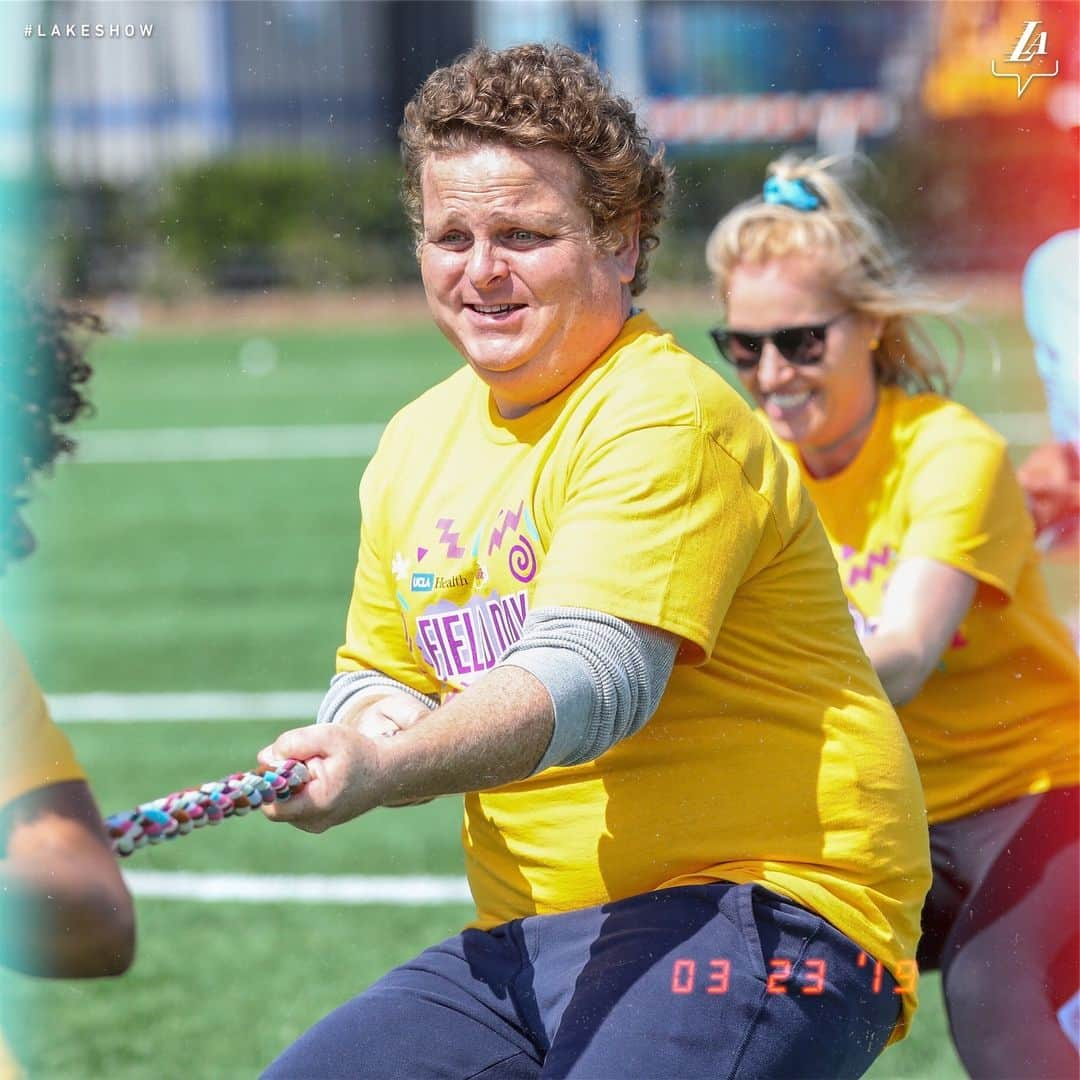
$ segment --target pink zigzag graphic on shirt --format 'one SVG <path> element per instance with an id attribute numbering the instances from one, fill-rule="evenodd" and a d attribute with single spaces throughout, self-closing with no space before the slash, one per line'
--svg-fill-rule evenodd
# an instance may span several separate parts
<path id="1" fill-rule="evenodd" d="M 502 512 L 504 516 L 502 526 L 493 528 L 488 549 L 489 556 L 495 551 L 501 549 L 503 538 L 506 532 L 516 531 L 524 510 L 524 503 L 522 499 L 516 512 L 506 509 Z"/>
<path id="2" fill-rule="evenodd" d="M 428 552 L 429 549 L 421 547 L 417 547 L 417 562 L 421 562 Z"/>
<path id="3" fill-rule="evenodd" d="M 885 544 L 880 552 L 870 552 L 867 556 L 865 564 L 861 566 L 857 564 L 852 566 L 849 573 L 847 582 L 849 586 L 853 586 L 862 581 L 870 582 L 873 576 L 875 568 L 879 567 L 883 568 L 887 567 L 893 558 L 894 552 L 890 545 Z"/>
<path id="4" fill-rule="evenodd" d="M 450 530 L 453 525 L 453 519 L 447 518 L 441 518 L 436 523 L 436 527 L 442 530 L 440 541 L 447 545 L 447 557 L 455 559 L 465 555 L 465 549 L 458 545 L 459 532 Z"/>

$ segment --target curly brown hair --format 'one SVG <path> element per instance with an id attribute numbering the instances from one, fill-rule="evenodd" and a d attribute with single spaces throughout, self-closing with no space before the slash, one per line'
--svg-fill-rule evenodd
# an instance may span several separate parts
<path id="1" fill-rule="evenodd" d="M 603 250 L 614 251 L 621 246 L 628 219 L 639 214 L 640 252 L 630 290 L 636 297 L 646 288 L 648 255 L 659 243 L 658 230 L 670 184 L 670 170 L 664 165 L 662 148 L 656 151 L 628 101 L 614 93 L 608 80 L 590 59 L 566 47 L 531 44 L 495 51 L 479 45 L 429 76 L 406 107 L 400 131 L 404 171 L 402 198 L 419 244 L 422 224 L 421 171 L 431 153 L 460 151 L 488 141 L 522 149 L 550 146 L 570 154 L 578 164 L 583 178 L 581 201 L 592 218 L 594 239 Z"/>
<path id="2" fill-rule="evenodd" d="M 28 298 L 12 286 L 0 283 L 0 438 L 3 442 L 0 471 L 0 499 L 5 524 L 20 501 L 22 490 L 35 472 L 50 466 L 60 453 L 70 453 L 76 445 L 73 439 L 58 428 L 92 409 L 80 389 L 93 372 L 84 357 L 85 339 L 81 331 L 100 332 L 104 326 L 95 314 L 45 304 Z"/>

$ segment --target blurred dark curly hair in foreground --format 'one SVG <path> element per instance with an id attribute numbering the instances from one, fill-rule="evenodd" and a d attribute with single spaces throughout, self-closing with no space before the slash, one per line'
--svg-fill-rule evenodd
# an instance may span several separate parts
<path id="1" fill-rule="evenodd" d="M 93 371 L 84 357 L 87 332 L 101 332 L 104 327 L 97 315 L 39 302 L 9 284 L 0 283 L 0 438 L 2 445 L 0 492 L 5 519 L 10 516 L 22 489 L 34 473 L 51 465 L 60 453 L 71 453 L 76 442 L 59 428 L 93 409 L 81 390 Z"/>

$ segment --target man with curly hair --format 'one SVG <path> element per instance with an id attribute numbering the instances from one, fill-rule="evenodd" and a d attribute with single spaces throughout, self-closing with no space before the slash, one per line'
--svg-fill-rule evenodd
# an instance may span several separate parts
<path id="1" fill-rule="evenodd" d="M 6 765 L 0 777 L 0 962 L 25 972 L 45 977 L 91 977 L 120 974 L 131 964 L 134 947 L 134 909 L 102 827 L 100 813 L 67 739 L 49 719 L 44 699 L 20 650 L 8 632 L 0 624 L 0 712 Z M 0 571 L 33 552 L 34 540 L 20 512 L 36 473 L 48 469 L 59 454 L 72 451 L 75 442 L 60 429 L 89 408 L 80 390 L 92 372 L 83 357 L 79 331 L 100 328 L 96 318 L 28 300 L 8 285 L 0 285 L 0 529 Z"/>
<path id="2" fill-rule="evenodd" d="M 796 473 L 735 393 L 632 302 L 643 290 L 670 177 L 627 102 L 615 95 L 592 63 L 567 48 L 531 45 L 495 52 L 480 47 L 430 76 L 407 108 L 402 133 L 406 207 L 415 225 L 422 277 L 433 318 L 467 363 L 393 418 L 361 482 L 361 543 L 345 636 L 318 724 L 284 733 L 260 757 L 306 759 L 313 779 L 296 799 L 266 809 L 267 816 L 318 833 L 372 809 L 464 792 L 464 847 L 477 916 L 469 928 L 402 965 L 315 1026 L 270 1067 L 268 1077 L 554 1077 L 857 1076 L 904 1028 L 915 1004 L 912 958 L 929 868 L 920 786 L 906 741 L 856 638 L 825 535 Z"/>

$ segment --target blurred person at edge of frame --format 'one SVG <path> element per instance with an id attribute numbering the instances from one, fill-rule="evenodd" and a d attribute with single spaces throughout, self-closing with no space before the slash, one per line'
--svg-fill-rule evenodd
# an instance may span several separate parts
<path id="1" fill-rule="evenodd" d="M 1034 342 L 1037 365 L 1045 390 L 1054 440 L 1037 448 L 1024 462 L 1018 474 L 1027 496 L 1038 534 L 1038 545 L 1045 551 L 1065 551 L 1075 557 L 1080 528 L 1080 324 L 1080 230 L 1072 229 L 1057 234 L 1035 249 L 1025 267 L 1022 286 L 1026 326 Z"/>
<path id="2" fill-rule="evenodd" d="M 406 109 L 402 130 L 406 207 L 415 223 L 422 276 L 433 318 L 467 363 L 395 416 L 362 479 L 360 548 L 345 636 L 318 724 L 284 733 L 260 758 L 304 758 L 314 777 L 299 797 L 264 812 L 316 833 L 378 807 L 464 792 L 463 842 L 477 916 L 468 928 L 397 968 L 312 1028 L 269 1067 L 267 1077 L 858 1076 L 906 1027 L 916 1003 L 913 955 L 929 873 L 924 809 L 911 750 L 855 636 L 824 532 L 792 466 L 732 389 L 638 308 L 670 178 L 626 100 L 616 96 L 591 61 L 566 48 L 530 45 L 494 52 L 479 47 L 431 75 Z"/>
<path id="3" fill-rule="evenodd" d="M 1078 667 L 1068 633 L 1053 613 L 1040 570 L 1031 518 L 1002 438 L 962 406 L 949 401 L 946 367 L 912 317 L 947 310 L 920 290 L 862 205 L 826 161 L 789 156 L 771 165 L 762 195 L 737 206 L 717 224 L 706 249 L 726 321 L 712 336 L 800 473 L 824 521 L 863 645 L 908 734 L 922 778 L 928 812 L 934 879 L 923 913 L 919 969 L 940 968 L 952 1035 L 965 1066 L 975 1077 L 1076 1076 L 1078 960 Z"/>
<path id="4" fill-rule="evenodd" d="M 107 840 L 97 805 L 66 737 L 50 720 L 44 699 L 16 642 L 0 624 L 0 714 L 6 758 L 0 790 L 0 962 L 14 969 L 44 977 L 77 978 L 120 974 L 130 966 L 134 950 L 134 908 Z M 89 408 L 81 389 L 90 375 L 79 334 L 99 327 L 95 318 L 30 300 L 8 283 L 0 283 L 0 433 L 4 439 L 0 529 L 0 572 L 10 572 L 12 563 L 33 553 L 34 540 L 20 512 L 37 472 L 48 469 L 59 454 L 72 451 L 75 443 L 59 429 Z"/>

